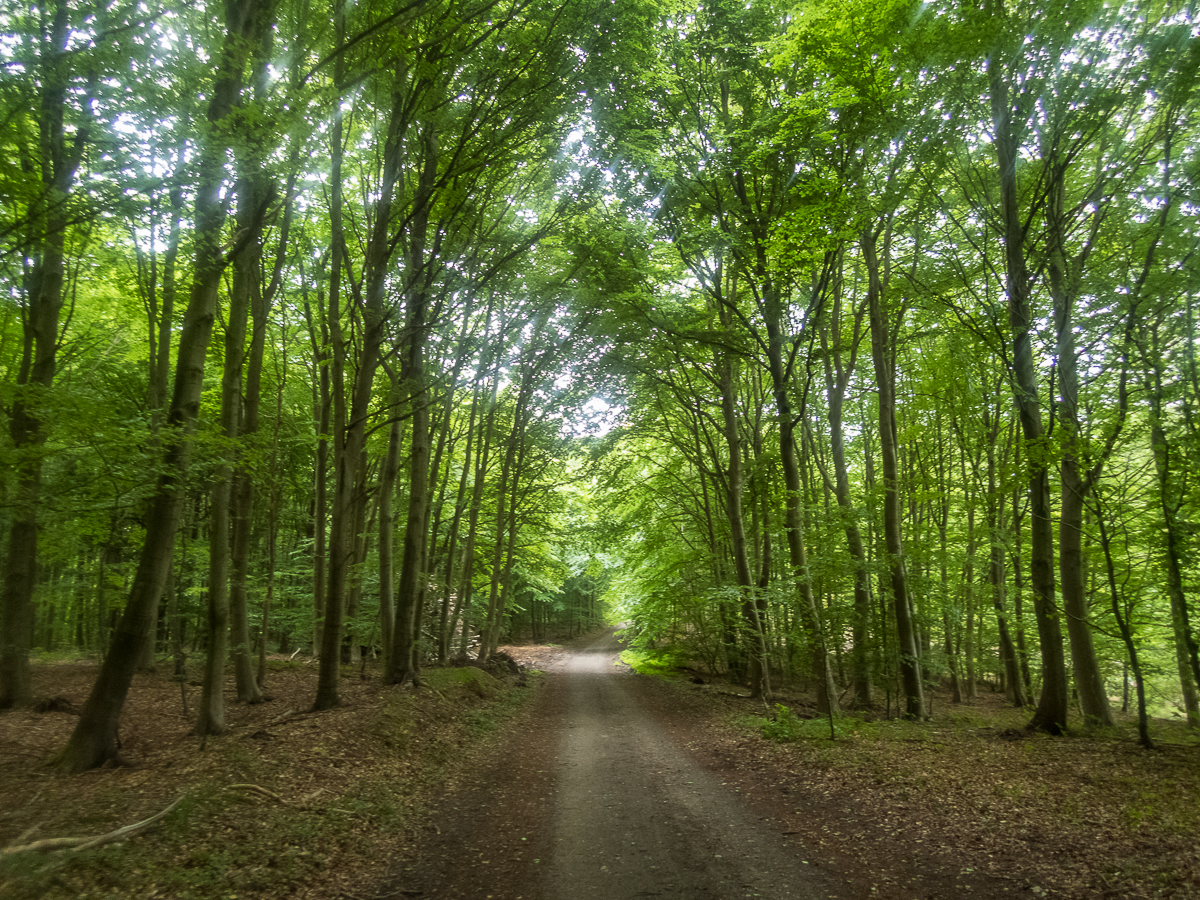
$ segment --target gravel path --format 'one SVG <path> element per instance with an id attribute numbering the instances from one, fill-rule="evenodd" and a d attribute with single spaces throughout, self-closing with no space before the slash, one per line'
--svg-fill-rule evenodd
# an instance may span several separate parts
<path id="1" fill-rule="evenodd" d="M 541 698 L 531 707 L 494 764 L 469 785 L 448 796 L 434 818 L 437 833 L 422 840 L 420 854 L 395 872 L 390 888 L 379 895 L 468 900 L 637 900 L 644 898 L 727 900 L 750 897 L 795 900 L 836 897 L 840 894 L 777 823 L 752 813 L 734 786 L 722 783 L 696 765 L 637 700 L 638 678 L 614 666 L 619 647 L 611 632 L 567 657 Z"/>
<path id="2" fill-rule="evenodd" d="M 612 663 L 619 648 L 611 633 L 567 660 L 567 706 L 557 762 L 557 780 L 549 865 L 542 875 L 540 896 L 548 900 L 619 900 L 648 897 L 711 900 L 749 897 L 798 899 L 828 897 L 831 892 L 793 844 L 770 823 L 751 813 L 735 792 L 698 767 L 639 705 L 628 684 L 631 678 L 616 671 Z"/>

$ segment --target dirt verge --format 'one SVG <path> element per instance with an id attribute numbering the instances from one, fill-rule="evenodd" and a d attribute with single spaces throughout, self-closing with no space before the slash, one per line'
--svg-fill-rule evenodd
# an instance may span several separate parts
<path id="1" fill-rule="evenodd" d="M 1131 721 L 1116 733 L 1053 739 L 1024 732 L 1025 713 L 1005 707 L 1002 696 L 989 694 L 957 708 L 935 696 L 936 716 L 926 724 L 886 720 L 879 711 L 851 714 L 838 722 L 838 737 L 831 741 L 824 720 L 805 721 L 799 739 L 787 744 L 764 739 L 757 727 L 775 711 L 722 684 L 695 685 L 682 678 L 667 680 L 640 676 L 640 695 L 703 766 L 737 786 L 749 800 L 832 866 L 854 896 L 887 898 L 1034 897 L 1194 898 L 1200 895 L 1200 762 L 1196 738 L 1172 723 L 1156 722 L 1162 748 L 1150 753 L 1135 744 Z M 808 698 L 790 693 L 774 700 L 803 710 Z"/>

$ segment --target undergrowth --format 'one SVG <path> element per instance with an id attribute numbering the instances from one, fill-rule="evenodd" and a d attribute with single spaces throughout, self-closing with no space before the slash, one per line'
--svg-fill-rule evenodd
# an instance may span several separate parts
<path id="1" fill-rule="evenodd" d="M 688 663 L 688 655 L 679 650 L 671 648 L 658 649 L 650 648 L 632 648 L 621 651 L 620 660 L 631 667 L 640 674 L 645 675 L 667 676 L 673 674 Z"/>
<path id="2" fill-rule="evenodd" d="M 788 707 L 782 704 L 775 704 L 774 711 L 769 717 L 747 717 L 746 724 L 758 730 L 764 738 L 781 743 L 790 743 L 802 740 L 827 740 L 846 737 L 856 731 L 857 721 L 840 718 L 835 718 L 831 721 L 826 717 L 803 719 L 799 717 Z"/>
<path id="3" fill-rule="evenodd" d="M 473 753 L 519 711 L 533 692 L 475 669 L 426 671 L 428 690 L 384 692 L 377 707 L 362 709 L 352 728 L 343 732 L 324 726 L 318 716 L 310 730 L 250 743 L 247 736 L 218 743 L 208 751 L 216 765 L 184 786 L 185 798 L 155 829 L 126 842 L 77 853 L 42 854 L 27 852 L 0 859 L 0 896 L 8 900 L 125 900 L 130 897 L 199 900 L 286 896 L 319 880 L 355 879 L 383 857 L 382 847 L 418 827 L 434 793 L 468 766 Z M 76 829 L 80 834 L 102 833 L 127 822 L 80 810 Z M 129 806 L 114 796 L 104 805 L 107 810 Z"/>

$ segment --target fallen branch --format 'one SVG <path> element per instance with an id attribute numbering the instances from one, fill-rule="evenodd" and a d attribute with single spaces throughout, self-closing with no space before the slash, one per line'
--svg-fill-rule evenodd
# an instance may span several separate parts
<path id="1" fill-rule="evenodd" d="M 147 830 L 174 809 L 183 800 L 182 795 L 157 814 L 140 822 L 125 826 L 103 835 L 83 837 L 48 838 L 21 845 L 12 846 L 0 849 L 0 859 L 26 852 L 54 852 L 65 850 L 77 852 L 116 842 L 125 840 Z"/>
<path id="2" fill-rule="evenodd" d="M 271 727 L 280 723 L 286 720 L 297 716 L 297 710 L 294 708 L 290 708 L 269 721 L 266 727 Z"/>
<path id="3" fill-rule="evenodd" d="M 354 811 L 331 807 L 317 807 L 308 802 L 326 790 L 322 788 L 303 798 L 298 802 L 288 800 L 276 793 L 259 785 L 248 783 L 230 784 L 226 789 L 244 791 L 250 794 L 256 794 L 279 803 L 285 806 L 321 814 L 329 812 L 335 812 L 350 815 L 360 815 Z"/>
<path id="4" fill-rule="evenodd" d="M 304 807 L 303 803 L 298 804 L 288 800 L 277 794 L 265 788 L 255 784 L 247 783 L 230 784 L 227 790 L 239 790 L 259 795 L 275 801 L 286 806 L 297 806 Z"/>

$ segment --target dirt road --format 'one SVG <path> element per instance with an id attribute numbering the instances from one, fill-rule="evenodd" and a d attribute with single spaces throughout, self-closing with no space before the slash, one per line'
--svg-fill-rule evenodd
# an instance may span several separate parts
<path id="1" fill-rule="evenodd" d="M 636 678 L 613 666 L 619 647 L 611 632 L 584 649 L 573 652 L 517 733 L 498 764 L 481 773 L 478 782 L 450 796 L 435 816 L 438 833 L 424 840 L 421 855 L 396 873 L 391 890 L 428 898 L 535 900 L 633 900 L 639 898 L 726 900 L 751 897 L 796 900 L 840 895 L 831 882 L 778 823 L 754 815 L 731 786 L 722 784 L 696 765 L 636 699 Z"/>

